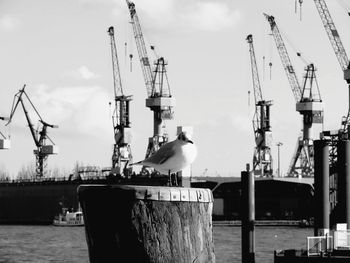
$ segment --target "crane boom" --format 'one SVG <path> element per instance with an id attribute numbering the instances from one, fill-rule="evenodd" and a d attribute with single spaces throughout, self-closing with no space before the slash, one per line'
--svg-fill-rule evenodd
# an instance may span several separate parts
<path id="1" fill-rule="evenodd" d="M 262 101 L 263 99 L 260 82 L 258 72 L 255 54 L 253 43 L 253 39 L 252 35 L 248 35 L 246 39 L 249 44 L 249 48 L 251 63 L 252 74 L 254 93 L 254 97 L 256 102 L 258 101 Z"/>
<path id="2" fill-rule="evenodd" d="M 143 73 L 148 96 L 149 98 L 166 97 L 171 97 L 171 94 L 169 85 L 163 85 L 163 78 L 166 73 L 165 67 L 167 64 L 163 57 L 157 58 L 154 64 L 155 64 L 156 68 L 152 68 L 149 58 L 147 54 L 147 50 L 144 39 L 140 23 L 135 7 L 135 3 L 126 0 L 129 10 L 131 19 L 131 23 L 133 28 L 134 36 Z M 165 69 L 160 71 L 156 69 L 161 67 Z M 155 49 L 152 46 L 151 49 Z"/>
<path id="3" fill-rule="evenodd" d="M 341 40 L 338 32 L 333 21 L 327 6 L 324 0 L 314 0 L 317 9 L 328 37 L 330 41 L 336 56 L 341 67 L 343 71 L 349 69 L 349 60 L 344 47 Z"/>
<path id="4" fill-rule="evenodd" d="M 298 80 L 293 66 L 291 62 L 285 45 L 278 28 L 276 23 L 274 17 L 266 14 L 264 14 L 270 25 L 273 36 L 275 40 L 276 45 L 285 71 L 289 82 L 296 102 L 300 101 L 302 97 L 302 90 Z"/>
<path id="5" fill-rule="evenodd" d="M 110 37 L 111 52 L 112 58 L 113 75 L 114 87 L 114 94 L 115 98 L 118 94 L 123 95 L 123 90 L 121 78 L 120 73 L 120 69 L 118 60 L 118 56 L 116 46 L 114 35 L 114 29 L 111 25 L 108 30 L 108 33 Z"/>
<path id="6" fill-rule="evenodd" d="M 271 145 L 272 147 L 272 136 L 270 124 L 270 106 L 272 105 L 272 101 L 267 101 L 263 100 L 262 92 L 260 83 L 259 78 L 258 71 L 255 54 L 252 35 L 248 35 L 246 39 L 249 45 L 250 58 L 255 102 L 255 111 L 253 119 L 253 126 L 256 146 L 254 151 L 253 162 L 253 170 L 255 175 L 271 177 L 273 175 L 272 162 Z"/>
<path id="7" fill-rule="evenodd" d="M 17 107 L 21 102 L 21 105 L 25 114 L 26 119 L 33 139 L 36 146 L 38 147 L 39 145 L 39 140 L 37 136 L 36 132 L 33 125 L 28 112 L 24 103 L 22 99 L 23 94 L 27 95 L 26 94 L 25 91 L 26 85 L 24 85 L 22 89 L 15 95 L 15 99 L 17 96 L 17 100 L 15 104 L 13 104 L 13 106 L 11 110 L 10 118 L 7 124 L 6 125 L 10 123 L 11 122 L 15 112 L 16 112 Z"/>
<path id="8" fill-rule="evenodd" d="M 342 70 L 343 70 L 344 78 L 349 86 L 349 104 L 350 102 L 350 65 L 349 60 L 344 47 L 341 40 L 338 32 L 333 21 L 328 8 L 324 0 L 314 0 L 315 5 L 317 9 L 322 22 L 328 37 L 330 41 L 334 51 Z M 343 117 L 342 122 L 342 126 L 339 131 L 339 135 L 343 137 L 349 137 L 350 127 L 349 129 L 350 123 L 350 104 L 347 115 Z M 336 149 L 332 145 L 334 155 L 336 159 Z M 332 164 L 335 161 L 331 159 Z"/>
<path id="9" fill-rule="evenodd" d="M 142 70 L 147 91 L 148 98 L 149 97 L 151 97 L 154 92 L 152 82 L 153 84 L 154 75 L 152 71 L 151 64 L 148 56 L 146 47 L 141 27 L 137 13 L 136 14 L 135 4 L 127 0 L 126 0 L 130 13 L 131 18 L 132 20 L 132 24 L 134 32 L 134 36 L 137 48 Z"/>

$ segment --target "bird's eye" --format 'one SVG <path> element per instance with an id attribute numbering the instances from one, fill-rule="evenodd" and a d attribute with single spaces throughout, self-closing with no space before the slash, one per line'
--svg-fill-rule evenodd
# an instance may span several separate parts
<path id="1" fill-rule="evenodd" d="M 186 137 L 185 134 L 182 133 L 181 136 L 181 140 L 186 141 Z"/>

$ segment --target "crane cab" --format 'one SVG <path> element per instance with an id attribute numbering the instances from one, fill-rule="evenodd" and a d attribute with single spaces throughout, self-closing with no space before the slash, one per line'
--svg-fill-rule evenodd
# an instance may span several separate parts
<path id="1" fill-rule="evenodd" d="M 8 139 L 0 139 L 0 149 L 10 149 L 11 145 L 10 140 Z"/>
<path id="2" fill-rule="evenodd" d="M 58 154 L 58 146 L 54 145 L 45 145 L 43 146 L 42 147 L 42 152 L 46 154 Z"/>
<path id="3" fill-rule="evenodd" d="M 348 82 L 346 83 L 350 84 L 350 69 L 345 69 L 344 72 L 344 79 Z"/>
<path id="4" fill-rule="evenodd" d="M 41 149 L 40 153 L 43 154 L 47 155 L 54 154 L 58 154 L 59 150 L 58 151 L 58 146 L 54 145 L 43 145 L 41 148 Z M 33 154 L 38 154 L 38 150 L 37 149 L 33 151 L 35 153 Z"/>

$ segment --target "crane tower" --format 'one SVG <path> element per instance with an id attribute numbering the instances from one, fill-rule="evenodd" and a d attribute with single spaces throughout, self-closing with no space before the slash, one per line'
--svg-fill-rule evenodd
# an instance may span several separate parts
<path id="1" fill-rule="evenodd" d="M 115 142 L 113 148 L 112 161 L 111 174 L 116 175 L 127 176 L 131 174 L 132 170 L 131 166 L 128 166 L 128 164 L 132 163 L 132 155 L 130 143 L 131 143 L 131 134 L 130 123 L 129 104 L 132 99 L 132 95 L 126 96 L 124 95 L 121 78 L 117 52 L 114 34 L 114 27 L 109 27 L 108 32 L 110 39 L 111 51 L 113 72 L 114 88 L 114 92 L 115 106 L 114 113 L 112 118 L 114 131 L 114 138 Z"/>
<path id="2" fill-rule="evenodd" d="M 254 151 L 253 160 L 253 169 L 255 176 L 266 177 L 273 177 L 273 163 L 271 151 L 272 141 L 272 135 L 270 123 L 270 106 L 272 105 L 272 101 L 267 101 L 263 99 L 259 78 L 253 42 L 253 35 L 248 35 L 246 39 L 249 45 L 250 58 L 251 64 L 252 75 L 254 95 L 255 101 L 255 111 L 253 119 L 253 126 L 256 146 Z"/>
<path id="3" fill-rule="evenodd" d="M 266 14 L 264 14 L 269 24 L 286 74 L 296 102 L 296 109 L 303 117 L 303 122 L 302 135 L 298 139 L 296 149 L 291 161 L 287 174 L 287 176 L 294 177 L 313 177 L 314 171 L 314 159 L 313 140 L 311 131 L 314 124 L 323 124 L 323 109 L 322 102 L 316 78 L 315 72 L 316 70 L 313 64 L 310 64 L 306 66 L 303 86 L 300 85 L 296 75 L 296 73 L 290 59 L 285 45 L 276 23 L 274 17 Z"/>
<path id="4" fill-rule="evenodd" d="M 10 116 L 8 123 L 5 125 L 7 125 L 11 122 L 15 112 L 19 103 L 21 103 L 33 140 L 37 148 L 33 151 L 36 157 L 36 177 L 44 177 L 45 175 L 46 164 L 48 156 L 49 155 L 58 153 L 58 148 L 48 136 L 47 133 L 47 128 L 58 128 L 58 126 L 56 125 L 49 124 L 43 120 L 39 113 L 33 104 L 25 91 L 26 84 L 18 93 L 15 94 Z M 39 121 L 42 125 L 40 132 L 39 129 L 35 130 L 24 102 L 23 99 L 23 95 L 26 97 L 35 112 L 39 118 Z M 45 144 L 47 140 L 51 141 L 52 145 Z"/>
<path id="5" fill-rule="evenodd" d="M 153 67 L 147 54 L 147 50 L 142 32 L 141 27 L 137 13 L 136 14 L 135 4 L 127 0 L 126 1 L 129 9 L 134 35 L 142 70 L 147 92 L 146 105 L 153 113 L 153 137 L 150 137 L 146 154 L 146 158 L 148 157 L 158 150 L 160 146 L 168 141 L 168 135 L 165 130 L 165 120 L 173 119 L 174 112 L 173 109 L 175 105 L 175 100 L 171 94 L 166 71 L 167 61 L 162 57 L 158 57 L 155 61 Z"/>

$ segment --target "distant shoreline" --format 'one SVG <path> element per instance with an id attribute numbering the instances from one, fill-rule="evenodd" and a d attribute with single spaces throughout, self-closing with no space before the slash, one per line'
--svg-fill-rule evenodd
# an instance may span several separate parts
<path id="1" fill-rule="evenodd" d="M 312 227 L 312 225 L 306 225 L 301 222 L 303 221 L 297 220 L 256 220 L 255 222 L 255 226 L 280 226 L 287 227 L 285 226 L 296 227 Z M 224 221 L 217 220 L 213 220 L 213 226 L 241 226 L 241 221 L 239 220 L 222 220 Z"/>

